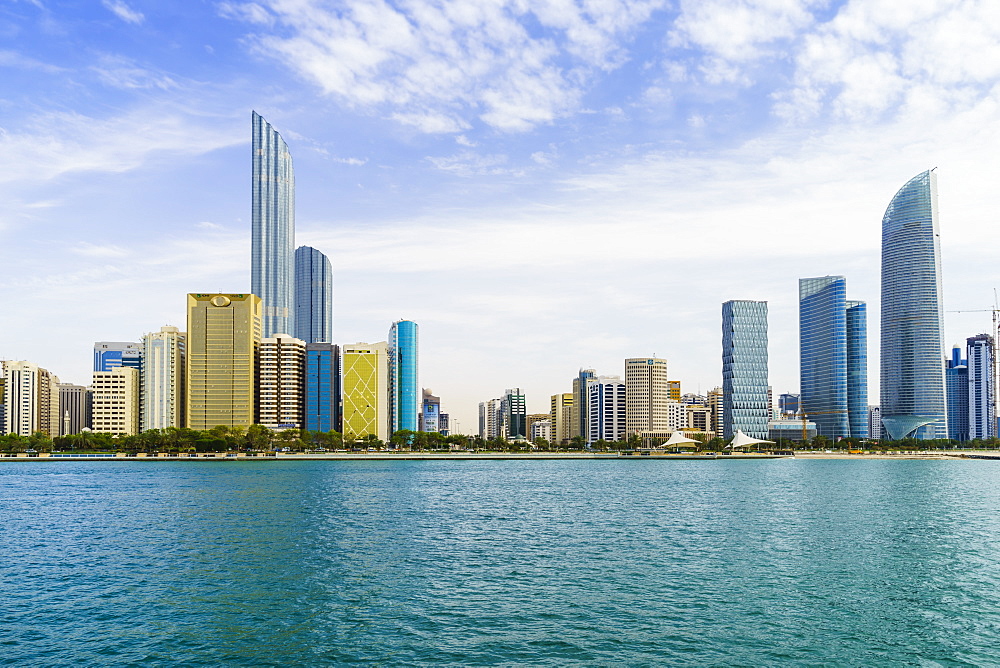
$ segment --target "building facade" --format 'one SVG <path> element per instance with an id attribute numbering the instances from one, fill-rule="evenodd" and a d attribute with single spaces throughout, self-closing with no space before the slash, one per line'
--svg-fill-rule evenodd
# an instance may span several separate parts
<path id="1" fill-rule="evenodd" d="M 5 433 L 29 436 L 40 430 L 40 408 L 39 385 L 40 370 L 37 365 L 26 361 L 3 361 L 5 402 Z"/>
<path id="2" fill-rule="evenodd" d="M 767 314 L 767 301 L 731 300 L 722 305 L 722 374 L 723 378 L 722 417 L 722 432 L 725 439 L 731 439 L 739 429 L 752 438 L 766 439 L 771 412 L 768 381 Z"/>
<path id="3" fill-rule="evenodd" d="M 557 444 L 564 445 L 569 443 L 573 429 L 573 393 L 560 393 L 550 396 L 550 420 L 553 426 L 553 442 Z"/>
<path id="4" fill-rule="evenodd" d="M 59 414 L 62 420 L 60 435 L 64 436 L 79 433 L 85 428 L 92 428 L 90 418 L 92 402 L 92 396 L 88 387 L 62 382 L 59 386 Z"/>
<path id="5" fill-rule="evenodd" d="M 139 409 L 141 388 L 138 369 L 122 366 L 106 371 L 95 371 L 92 375 L 91 391 L 92 395 L 91 422 L 93 432 L 109 433 L 114 435 L 127 436 L 139 433 L 140 423 L 140 414 Z"/>
<path id="6" fill-rule="evenodd" d="M 260 298 L 252 294 L 191 293 L 187 298 L 187 322 L 185 391 L 186 401 L 185 426 L 196 430 L 208 430 L 218 425 L 246 427 L 254 423 L 256 399 L 256 360 L 261 339 L 262 309 Z"/>
<path id="7" fill-rule="evenodd" d="M 94 342 L 94 360 L 93 371 L 109 371 L 117 367 L 124 366 L 138 369 L 142 369 L 142 344 L 137 342 Z"/>
<path id="8" fill-rule="evenodd" d="M 911 436 L 919 439 L 948 438 L 945 395 L 942 292 L 936 172 L 930 170 L 915 176 L 896 193 L 885 212 L 882 223 L 880 402 L 882 424 L 890 439 L 896 440 Z"/>
<path id="9" fill-rule="evenodd" d="M 346 344 L 342 346 L 342 411 L 343 437 L 346 443 L 373 435 L 383 442 L 389 441 L 389 404 L 387 342 Z"/>
<path id="10" fill-rule="evenodd" d="M 646 431 L 662 431 L 668 428 L 668 416 L 669 386 L 667 376 L 667 361 L 661 357 L 625 358 L 626 414 L 626 428 L 628 434 L 636 434 Z"/>
<path id="11" fill-rule="evenodd" d="M 501 401 L 501 436 L 506 439 L 514 441 L 527 439 L 527 418 L 525 396 L 519 388 L 511 388 L 506 390 Z"/>
<path id="12" fill-rule="evenodd" d="M 324 342 L 306 343 L 304 394 L 304 421 L 306 430 L 325 432 L 341 432 L 340 380 L 341 370 L 340 347 L 334 344 Z"/>
<path id="13" fill-rule="evenodd" d="M 278 333 L 294 332 L 294 280 L 295 181 L 292 157 L 285 142 L 269 123 L 254 111 L 252 115 L 252 185 L 251 292 L 262 300 L 262 337 L 271 337 Z"/>
<path id="14" fill-rule="evenodd" d="M 846 320 L 847 330 L 847 383 L 848 415 L 851 437 L 864 439 L 869 437 L 868 422 L 867 328 L 867 305 L 864 301 L 846 300 L 847 316 Z"/>
<path id="15" fill-rule="evenodd" d="M 589 403 L 588 412 L 589 424 L 587 442 L 591 445 L 601 440 L 610 442 L 623 440 L 627 432 L 627 412 L 626 383 L 617 376 L 601 376 L 588 380 L 587 386 Z"/>
<path id="16" fill-rule="evenodd" d="M 420 431 L 429 432 L 439 432 L 441 415 L 440 408 L 440 398 L 432 394 L 431 389 L 425 388 L 422 391 L 422 407 L 420 417 Z"/>
<path id="17" fill-rule="evenodd" d="M 874 440 L 881 440 L 883 437 L 883 432 L 880 414 L 880 406 L 869 406 L 869 419 L 868 421 L 870 438 Z"/>
<path id="18" fill-rule="evenodd" d="M 390 328 L 387 347 L 388 361 L 390 434 L 400 430 L 418 431 L 420 427 L 419 420 L 421 397 L 419 378 L 418 324 L 408 320 L 400 320 L 393 323 Z"/>
<path id="19" fill-rule="evenodd" d="M 969 426 L 970 410 L 969 395 L 970 387 L 967 360 L 963 358 L 963 350 L 957 343 L 952 350 L 952 355 L 946 362 L 945 376 L 946 380 L 946 396 L 948 427 L 948 438 L 957 441 L 969 441 Z"/>
<path id="20" fill-rule="evenodd" d="M 589 419 L 588 415 L 589 397 L 587 386 L 587 380 L 597 378 L 596 370 L 592 369 L 580 369 L 577 377 L 573 379 L 572 389 L 574 398 L 573 409 L 573 430 L 569 438 L 577 436 L 587 439 L 589 432 Z"/>
<path id="21" fill-rule="evenodd" d="M 967 338 L 968 391 L 968 439 L 989 439 L 997 436 L 997 423 L 995 411 L 995 345 L 993 337 L 987 334 L 981 334 Z"/>
<path id="22" fill-rule="evenodd" d="M 295 283 L 294 319 L 295 327 L 294 335 L 307 343 L 329 343 L 333 341 L 333 275 L 331 262 L 322 252 L 307 246 L 301 246 L 295 250 L 294 261 Z"/>
<path id="23" fill-rule="evenodd" d="M 141 378 L 141 431 L 172 427 L 182 427 L 185 405 L 186 334 L 176 327 L 164 326 L 157 332 L 148 333 L 144 336 L 142 345 L 143 363 Z"/>
<path id="24" fill-rule="evenodd" d="M 258 353 L 257 374 L 256 423 L 273 430 L 300 429 L 305 426 L 305 372 L 306 342 L 283 333 L 271 337 L 266 337 L 261 340 Z"/>

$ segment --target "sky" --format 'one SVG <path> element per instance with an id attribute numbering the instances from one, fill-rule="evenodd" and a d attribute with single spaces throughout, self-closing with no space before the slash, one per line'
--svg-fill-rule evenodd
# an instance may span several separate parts
<path id="1" fill-rule="evenodd" d="M 420 384 L 434 390 L 463 433 L 477 430 L 477 403 L 522 387 L 529 412 L 547 412 L 550 395 L 568 391 L 580 367 L 620 376 L 625 357 L 662 356 L 684 392 L 705 392 L 721 383 L 721 302 L 732 299 L 768 300 L 770 377 L 775 394 L 798 391 L 798 278 L 846 275 L 849 298 L 869 302 L 869 402 L 878 403 L 880 220 L 893 194 L 915 174 L 937 167 L 947 345 L 988 329 L 999 277 L 996 199 L 1000 146 L 1000 2 L 899 0 L 483 0 L 278 0 L 207 2 L 0 0 L 0 301 L 0 359 L 30 359 L 69 382 L 89 384 L 94 341 L 136 340 L 166 324 L 183 326 L 188 292 L 246 292 L 250 283 L 251 109 L 263 115 L 288 142 L 296 172 L 296 245 L 310 245 L 329 255 L 335 271 L 335 340 L 340 343 L 385 341 L 390 322 L 404 317 L 420 324 Z"/>

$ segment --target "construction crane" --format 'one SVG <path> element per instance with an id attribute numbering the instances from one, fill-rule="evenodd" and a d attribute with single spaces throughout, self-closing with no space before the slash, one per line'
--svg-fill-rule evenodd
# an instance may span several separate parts
<path id="1" fill-rule="evenodd" d="M 808 431 L 808 416 L 827 415 L 835 415 L 846 414 L 849 412 L 845 409 L 830 411 L 812 411 L 806 412 L 801 404 L 801 398 L 800 401 L 800 411 L 802 423 L 802 442 L 803 447 L 807 441 Z M 819 425 L 817 422 L 817 437 L 819 434 Z"/>
<path id="2" fill-rule="evenodd" d="M 1000 337 L 1000 306 L 998 306 L 997 290 L 994 288 L 994 307 L 990 309 L 979 309 L 957 310 L 946 311 L 949 313 L 979 313 L 990 312 L 992 315 L 992 328 L 991 335 L 994 341 L 994 348 L 992 358 L 991 380 L 992 390 L 992 402 L 994 421 L 997 415 L 997 389 L 998 367 L 997 352 L 995 346 Z M 991 425 L 990 430 L 996 428 Z"/>

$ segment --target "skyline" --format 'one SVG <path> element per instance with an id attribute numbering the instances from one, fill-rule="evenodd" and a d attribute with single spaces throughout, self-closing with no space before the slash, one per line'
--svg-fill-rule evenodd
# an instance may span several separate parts
<path id="1" fill-rule="evenodd" d="M 989 314 L 953 314 L 948 310 L 989 308 L 999 279 L 988 252 L 1000 234 L 992 225 L 992 163 L 1000 142 L 998 9 L 974 2 L 933 9 L 861 3 L 756 7 L 747 22 L 724 1 L 662 10 L 654 3 L 556 17 L 541 2 L 532 17 L 506 6 L 495 16 L 453 13 L 439 24 L 410 12 L 410 39 L 390 40 L 391 20 L 327 72 L 306 55 L 329 52 L 334 40 L 306 20 L 331 16 L 310 2 L 283 11 L 276 3 L 190 5 L 184 12 L 141 2 L 112 2 L 81 8 L 20 2 L 0 9 L 0 31 L 10 38 L 1 56 L 2 147 L 17 158 L 0 175 L 0 191 L 11 206 L 0 216 L 0 244 L 9 249 L 1 285 L 9 316 L 0 332 L 0 356 L 34 361 L 69 382 L 87 384 L 94 341 L 134 340 L 165 325 L 183 326 L 186 293 L 249 291 L 250 227 L 246 113 L 255 108 L 283 135 L 296 159 L 297 244 L 320 248 L 332 259 L 336 283 L 335 342 L 380 341 L 389 323 L 406 317 L 421 325 L 421 379 L 466 432 L 474 431 L 476 405 L 506 387 L 524 387 L 530 413 L 545 411 L 552 394 L 567 392 L 578 368 L 618 376 L 627 356 L 661 356 L 686 393 L 721 386 L 720 303 L 733 299 L 768 300 L 770 379 L 775 394 L 798 391 L 797 280 L 804 276 L 845 275 L 853 296 L 869 303 L 869 395 L 877 396 L 880 219 L 900 183 L 929 168 L 939 166 L 946 347 L 989 329 Z M 344 32 L 369 20 L 356 2 L 341 17 L 313 23 Z M 453 85 L 420 88 L 437 66 Z M 408 12 L 380 5 L 383 17 Z M 474 51 L 477 39 L 493 51 Z"/>

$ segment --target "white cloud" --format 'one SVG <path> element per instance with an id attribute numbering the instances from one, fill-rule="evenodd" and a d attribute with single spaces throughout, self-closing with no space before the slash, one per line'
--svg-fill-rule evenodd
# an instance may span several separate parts
<path id="1" fill-rule="evenodd" d="M 141 24 L 144 20 L 143 14 L 130 8 L 123 0 L 102 0 L 103 6 L 112 12 L 122 20 L 128 23 L 137 24 Z"/>
<path id="2" fill-rule="evenodd" d="M 113 244 L 97 245 L 87 242 L 80 242 L 71 250 L 76 254 L 89 257 L 102 258 L 121 258 L 129 255 L 129 251 L 118 245 Z"/>
<path id="3" fill-rule="evenodd" d="M 200 118 L 183 111 L 160 105 L 156 109 L 138 108 L 116 117 L 99 119 L 72 112 L 52 112 L 35 117 L 26 128 L 16 132 L 8 130 L 0 133 L 0 153 L 20 156 L 18 161 L 0 161 L 0 183 L 32 182 L 39 183 L 67 173 L 88 171 L 123 172 L 138 167 L 157 154 L 198 155 L 223 147 L 246 141 L 246 137 L 223 119 Z"/>
<path id="4" fill-rule="evenodd" d="M 38 60 L 10 50 L 0 50 L 0 67 L 8 67 L 20 69 L 36 70 L 48 73 L 58 73 L 64 71 L 64 69 Z"/>
<path id="5" fill-rule="evenodd" d="M 520 176 L 524 174 L 523 170 L 506 166 L 508 162 L 508 156 L 500 154 L 478 154 L 471 151 L 466 151 L 450 156 L 443 156 L 427 157 L 428 161 L 440 170 L 464 177 L 491 175 L 497 176 L 502 175 Z"/>
<path id="6" fill-rule="evenodd" d="M 171 76 L 145 68 L 139 66 L 129 59 L 115 55 L 105 55 L 99 59 L 99 64 L 90 67 L 105 85 L 124 90 L 139 89 L 149 89 L 168 90 L 178 87 L 178 84 Z"/>
<path id="7" fill-rule="evenodd" d="M 455 133 L 468 129 L 473 118 L 504 131 L 524 131 L 574 111 L 594 72 L 615 69 L 628 58 L 622 44 L 665 0 L 626 1 L 544 0 L 527 4 L 520 0 L 472 3 L 461 0 L 413 0 L 395 7 L 382 0 L 352 0 L 337 9 L 313 0 L 269 0 L 267 16 L 274 16 L 281 32 L 261 33 L 253 38 L 259 55 L 274 56 L 327 93 L 354 105 L 385 109 L 393 119 L 428 133 Z M 255 4 L 224 3 L 219 9 L 223 16 L 240 18 L 260 26 L 264 9 Z"/>

